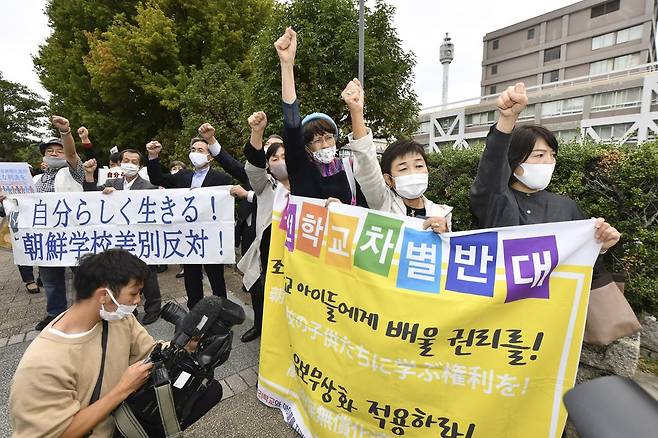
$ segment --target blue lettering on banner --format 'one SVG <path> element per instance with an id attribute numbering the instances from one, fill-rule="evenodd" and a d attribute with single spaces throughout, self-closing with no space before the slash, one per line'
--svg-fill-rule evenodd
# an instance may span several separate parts
<path id="1" fill-rule="evenodd" d="M 43 200 L 39 200 L 39 201 L 34 207 L 34 211 L 32 225 L 33 227 L 40 226 L 47 226 L 47 204 Z"/>
<path id="2" fill-rule="evenodd" d="M 83 210 L 83 206 L 87 206 L 87 202 L 85 200 L 81 199 L 79 201 L 78 208 L 76 214 L 76 219 L 79 225 L 87 225 L 91 220 L 91 214 L 87 209 Z M 84 216 L 86 219 L 82 219 Z"/>
<path id="3" fill-rule="evenodd" d="M 173 209 L 176 205 L 170 197 L 166 196 L 162 202 L 161 211 L 162 213 L 161 218 L 161 222 L 165 224 L 172 224 L 172 219 L 174 215 L 173 213 Z M 165 219 L 168 215 L 169 219 Z"/>
<path id="4" fill-rule="evenodd" d="M 65 199 L 60 199 L 57 203 L 54 210 L 53 214 L 58 216 L 57 222 L 53 227 L 60 227 L 58 226 L 66 227 L 68 226 L 69 214 L 72 210 L 67 204 Z"/>
<path id="5" fill-rule="evenodd" d="M 143 198 L 140 206 L 138 211 L 138 215 L 141 215 L 141 220 L 138 220 L 137 223 L 146 224 L 156 224 L 155 214 L 156 214 L 155 210 L 156 202 L 151 200 L 150 196 L 147 195 Z"/>
<path id="6" fill-rule="evenodd" d="M 495 283 L 497 248 L 498 237 L 496 232 L 486 232 L 462 236 L 450 237 L 450 254 L 445 287 L 448 290 L 462 293 L 493 297 Z"/>
<path id="7" fill-rule="evenodd" d="M 440 288 L 441 254 L 442 242 L 440 237 L 433 232 L 429 231 L 420 231 L 408 228 L 405 228 L 403 241 L 401 249 L 400 260 L 397 281 L 398 288 L 434 293 L 438 293 Z"/>
<path id="8" fill-rule="evenodd" d="M 198 212 L 196 208 L 192 205 L 195 199 L 195 196 L 191 196 L 189 197 L 185 197 L 184 200 L 188 202 L 185 208 L 182 213 L 187 223 L 188 222 L 195 222 L 198 218 Z M 194 216 L 188 215 L 190 214 L 186 215 L 188 211 L 188 210 L 192 210 Z"/>

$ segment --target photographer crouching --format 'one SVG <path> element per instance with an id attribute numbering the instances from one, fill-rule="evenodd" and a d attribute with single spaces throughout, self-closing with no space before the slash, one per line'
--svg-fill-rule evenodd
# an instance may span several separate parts
<path id="1" fill-rule="evenodd" d="M 21 360 L 12 381 L 9 405 L 13 437 L 113 437 L 115 430 L 114 411 L 119 407 L 130 413 L 124 401 L 150 385 L 152 371 L 158 368 L 158 361 L 152 361 L 152 354 L 174 348 L 157 344 L 131 313 L 140 301 L 140 292 L 149 273 L 147 265 L 129 252 L 118 249 L 111 249 L 101 253 L 82 257 L 74 281 L 76 301 L 72 307 L 51 322 L 31 343 Z M 201 417 L 221 400 L 221 385 L 209 376 L 194 395 L 192 413 L 179 422 L 175 412 L 166 419 L 171 422 L 172 418 L 182 430 Z M 191 336 L 185 348 L 201 340 L 201 336 Z M 163 378 L 161 370 L 157 377 Z"/>

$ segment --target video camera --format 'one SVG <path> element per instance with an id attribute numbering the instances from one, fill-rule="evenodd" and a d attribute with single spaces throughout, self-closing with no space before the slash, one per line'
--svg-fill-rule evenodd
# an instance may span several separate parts
<path id="1" fill-rule="evenodd" d="M 238 305 L 222 297 L 210 296 L 201 300 L 189 313 L 173 301 L 168 303 L 162 308 L 161 317 L 176 326 L 175 334 L 169 345 L 157 344 L 147 361 L 154 363 L 150 380 L 128 398 L 114 413 L 117 432 L 116 436 L 129 438 L 138 437 L 162 437 L 179 436 L 180 432 L 197 420 L 221 400 L 222 392 L 221 385 L 213 378 L 215 369 L 226 361 L 230 354 L 233 335 L 231 327 L 243 322 L 245 318 L 244 310 Z"/>

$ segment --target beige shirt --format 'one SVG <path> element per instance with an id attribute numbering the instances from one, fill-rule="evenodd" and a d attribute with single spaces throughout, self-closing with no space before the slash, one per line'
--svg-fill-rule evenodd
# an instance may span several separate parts
<path id="1" fill-rule="evenodd" d="M 93 329 L 79 337 L 63 337 L 48 330 L 59 317 L 38 335 L 23 355 L 12 381 L 9 404 L 12 431 L 12 437 L 59 437 L 69 425 L 77 412 L 88 406 L 100 369 L 102 353 L 101 342 L 102 324 L 98 323 Z M 108 323 L 109 330 L 104 374 L 100 397 L 106 395 L 119 381 L 123 373 L 129 366 L 149 354 L 156 342 L 132 315 L 121 320 Z M 114 429 L 114 420 L 109 416 L 94 429 L 92 438 L 112 437 Z"/>

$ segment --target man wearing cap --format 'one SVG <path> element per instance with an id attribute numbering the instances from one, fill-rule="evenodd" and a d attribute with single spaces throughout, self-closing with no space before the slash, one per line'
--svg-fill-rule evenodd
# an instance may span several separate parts
<path id="1" fill-rule="evenodd" d="M 68 120 L 59 116 L 53 116 L 52 123 L 60 132 L 61 138 L 52 138 L 38 145 L 43 156 L 43 161 L 47 166 L 42 174 L 35 177 L 35 190 L 40 193 L 59 192 L 83 192 L 82 183 L 84 179 L 84 172 L 82 163 L 76 151 L 75 143 Z M 41 266 L 39 272 L 46 293 L 47 303 L 46 308 L 47 314 L 45 318 L 36 325 L 35 330 L 41 330 L 67 308 L 65 273 L 65 267 L 49 267 Z"/>
<path id="2" fill-rule="evenodd" d="M 159 155 L 162 149 L 162 145 L 156 141 L 149 142 L 146 146 L 148 154 L 147 168 L 151 183 L 167 188 L 191 188 L 230 185 L 232 181 L 230 176 L 225 173 L 213 170 L 210 164 L 216 160 L 232 176 L 244 183 L 249 182 L 243 164 L 231 157 L 221 146 L 215 137 L 215 130 L 209 123 L 205 123 L 197 130 L 202 137 L 196 137 L 191 140 L 189 157 L 194 170 L 183 169 L 173 174 L 163 172 L 159 160 Z M 184 269 L 184 277 L 185 287 L 188 298 L 187 306 L 190 310 L 203 298 L 202 267 L 205 269 L 214 295 L 226 298 L 227 294 L 224 276 L 224 267 L 220 264 L 185 264 Z M 239 190 L 247 197 L 247 192 L 239 186 L 234 186 L 230 193 L 236 197 Z"/>

